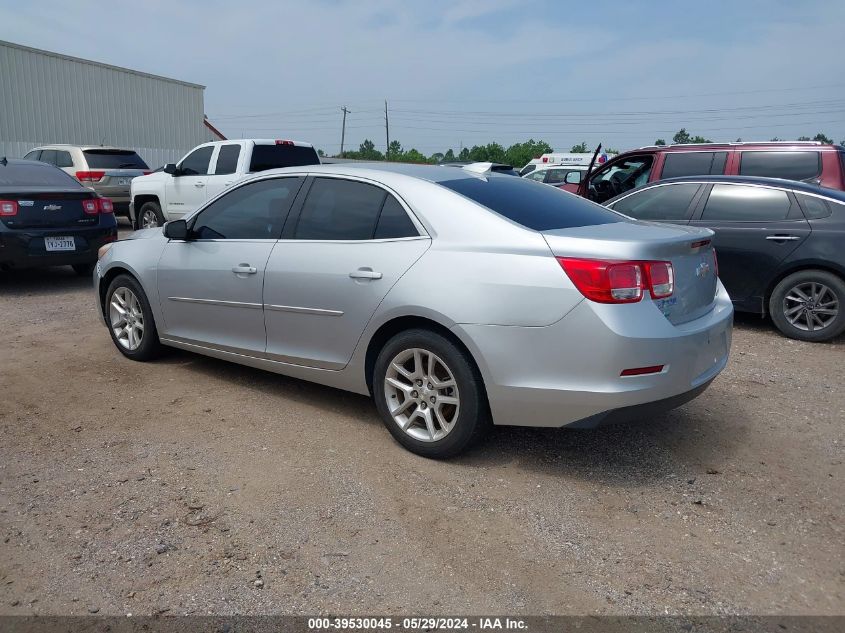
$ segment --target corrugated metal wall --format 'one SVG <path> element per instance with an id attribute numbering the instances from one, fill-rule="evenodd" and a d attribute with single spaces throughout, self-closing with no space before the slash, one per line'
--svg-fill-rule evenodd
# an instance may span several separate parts
<path id="1" fill-rule="evenodd" d="M 196 145 L 214 139 L 204 124 L 203 86 L 166 79 L 87 61 L 35 50 L 0 41 L 0 156 L 21 157 L 34 146 L 51 143 L 111 145 L 135 149 L 152 168 L 175 161 Z"/>

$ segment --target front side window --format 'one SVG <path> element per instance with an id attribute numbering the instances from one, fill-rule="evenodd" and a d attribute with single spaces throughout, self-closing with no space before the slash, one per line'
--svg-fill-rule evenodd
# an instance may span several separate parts
<path id="1" fill-rule="evenodd" d="M 668 152 L 665 156 L 661 179 L 701 175 L 723 174 L 727 156 L 727 152 Z"/>
<path id="2" fill-rule="evenodd" d="M 746 151 L 741 154 L 739 173 L 743 175 L 766 177 L 773 177 L 799 181 L 816 179 L 821 174 L 821 153 L 816 151 Z"/>
<path id="3" fill-rule="evenodd" d="M 550 169 L 546 182 L 552 184 L 558 184 L 566 182 L 572 184 L 579 183 L 582 175 L 582 170 L 564 169 Z M 570 174 L 575 174 L 575 177 L 570 176 Z"/>
<path id="4" fill-rule="evenodd" d="M 598 202 L 602 202 L 648 182 L 654 160 L 652 155 L 630 156 L 614 163 L 596 173 L 590 180 L 590 198 Z"/>
<path id="5" fill-rule="evenodd" d="M 323 240 L 372 240 L 387 193 L 381 188 L 360 182 L 333 178 L 316 178 L 311 187 L 302 208 L 294 236 L 295 239 Z"/>
<path id="6" fill-rule="evenodd" d="M 215 175 L 226 175 L 236 173 L 238 161 L 240 155 L 241 147 L 239 144 L 229 144 L 221 146 L 218 155 L 215 171 Z"/>
<path id="7" fill-rule="evenodd" d="M 187 156 L 181 163 L 180 168 L 182 175 L 204 175 L 208 173 L 209 163 L 214 150 L 213 146 L 205 146 L 197 149 Z"/>
<path id="8" fill-rule="evenodd" d="M 679 221 L 687 219 L 689 206 L 702 185 L 685 183 L 652 187 L 642 191 L 633 193 L 612 205 L 613 210 L 641 220 L 656 220 Z"/>
<path id="9" fill-rule="evenodd" d="M 221 197 L 200 212 L 192 226 L 191 232 L 193 239 L 278 239 L 292 202 L 302 183 L 302 178 L 277 178 L 250 183 L 233 190 Z"/>
<path id="10" fill-rule="evenodd" d="M 715 184 L 702 214 L 702 221 L 715 220 L 745 222 L 783 220 L 787 218 L 791 204 L 788 194 L 782 190 L 754 186 Z"/>
<path id="11" fill-rule="evenodd" d="M 546 175 L 546 170 L 539 171 L 534 171 L 523 177 L 528 179 L 540 182 L 544 182 Z"/>

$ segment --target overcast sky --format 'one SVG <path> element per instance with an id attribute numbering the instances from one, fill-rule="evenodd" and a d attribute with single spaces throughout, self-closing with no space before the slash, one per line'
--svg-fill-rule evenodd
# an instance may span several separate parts
<path id="1" fill-rule="evenodd" d="M 384 100 L 389 100 L 391 138 L 427 153 L 494 141 L 507 145 L 530 138 L 544 139 L 563 152 L 579 140 L 624 149 L 670 138 L 679 127 L 715 140 L 793 138 L 824 132 L 838 142 L 845 139 L 845 3 L 840 0 L 577 1 L 547 0 L 329 0 L 257 2 L 227 0 L 115 2 L 76 0 L 0 0 L 0 39 L 203 84 L 207 116 L 228 136 L 283 137 L 310 141 L 330 154 L 340 150 L 341 106 L 348 105 L 346 148 L 353 149 L 366 137 L 385 147 Z"/>

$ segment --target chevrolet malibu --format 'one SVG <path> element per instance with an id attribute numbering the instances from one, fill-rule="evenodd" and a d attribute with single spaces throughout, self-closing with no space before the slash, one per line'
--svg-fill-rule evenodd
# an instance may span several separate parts
<path id="1" fill-rule="evenodd" d="M 731 339 L 733 305 L 719 280 L 711 230 L 636 221 L 555 188 L 527 180 L 448 167 L 361 164 L 312 166 L 269 171 L 239 184 L 184 218 L 132 234 L 130 238 L 102 248 L 94 276 L 97 310 L 118 350 L 129 359 L 145 361 L 171 346 L 371 396 L 386 427 L 401 445 L 422 456 L 441 458 L 457 454 L 481 436 L 490 424 L 581 428 L 645 417 L 682 405 L 703 391 L 726 365 Z"/>

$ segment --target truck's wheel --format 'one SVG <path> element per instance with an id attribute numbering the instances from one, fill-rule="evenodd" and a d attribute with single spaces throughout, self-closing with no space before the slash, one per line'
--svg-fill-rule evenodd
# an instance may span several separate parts
<path id="1" fill-rule="evenodd" d="M 136 221 L 136 229 L 152 228 L 160 226 L 166 223 L 160 207 L 157 202 L 146 202 L 141 207 L 138 213 Z"/>

